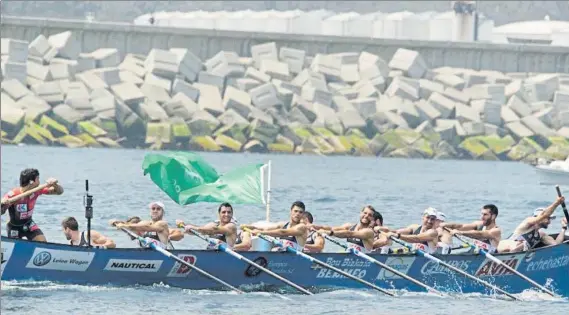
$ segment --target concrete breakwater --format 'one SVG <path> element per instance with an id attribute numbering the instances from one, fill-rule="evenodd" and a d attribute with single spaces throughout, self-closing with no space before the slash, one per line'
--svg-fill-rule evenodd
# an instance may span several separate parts
<path id="1" fill-rule="evenodd" d="M 147 55 L 127 54 L 122 58 L 117 48 L 107 47 L 85 52 L 70 30 L 47 37 L 41 35 L 30 41 L 2 38 L 2 142 L 79 147 L 130 147 L 160 149 L 183 149 L 207 151 L 345 154 L 419 158 L 459 158 L 493 160 L 530 160 L 538 157 L 565 158 L 569 153 L 569 75 L 554 73 L 542 74 L 510 73 L 430 66 L 417 51 L 399 48 L 389 60 L 365 51 L 309 55 L 305 51 L 268 42 L 251 46 L 250 57 L 241 57 L 234 51 L 221 51 L 206 59 L 199 58 L 189 49 L 172 46 L 165 49 L 152 49 Z"/>

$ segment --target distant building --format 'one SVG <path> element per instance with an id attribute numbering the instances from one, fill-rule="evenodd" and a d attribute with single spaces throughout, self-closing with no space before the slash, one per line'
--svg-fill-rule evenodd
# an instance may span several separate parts
<path id="1" fill-rule="evenodd" d="M 497 43 L 538 44 L 560 46 L 569 46 L 569 22 L 565 21 L 549 21 L 546 16 L 546 20 L 516 22 L 493 28 L 493 42 Z"/>

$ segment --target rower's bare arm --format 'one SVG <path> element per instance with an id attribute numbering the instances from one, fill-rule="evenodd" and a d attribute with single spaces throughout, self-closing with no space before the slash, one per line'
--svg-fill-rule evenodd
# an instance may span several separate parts
<path id="1" fill-rule="evenodd" d="M 243 229 L 247 229 L 265 231 L 269 230 L 280 229 L 284 226 L 285 222 L 280 222 L 276 223 L 265 223 L 261 226 L 260 226 L 253 224 L 243 224 L 239 226 Z"/>
<path id="2" fill-rule="evenodd" d="M 107 248 L 115 248 L 116 246 L 115 242 L 111 239 L 102 235 L 98 232 L 93 230 L 91 232 L 91 240 L 93 244 L 100 246 L 104 246 Z"/>
<path id="3" fill-rule="evenodd" d="M 390 240 L 385 234 L 381 234 L 373 243 L 373 247 L 374 249 L 382 247 L 390 244 Z"/>
<path id="4" fill-rule="evenodd" d="M 184 234 L 181 230 L 177 229 L 169 229 L 169 239 L 173 241 L 179 241 L 183 239 L 184 238 Z"/>
<path id="5" fill-rule="evenodd" d="M 402 234 L 400 235 L 400 239 L 407 242 L 415 243 L 426 242 L 435 240 L 438 236 L 438 234 L 435 229 L 431 229 L 426 232 L 418 234 L 419 235 L 408 235 Z"/>
<path id="6" fill-rule="evenodd" d="M 203 227 L 198 227 L 194 229 L 203 234 L 211 235 L 216 234 L 220 234 L 229 235 L 234 234 L 237 232 L 237 228 L 235 224 L 231 223 L 224 226 L 211 225 L 207 225 Z"/>
<path id="7" fill-rule="evenodd" d="M 560 244 L 563 242 L 564 236 L 561 232 L 556 239 L 545 233 L 543 233 L 542 236 L 541 241 L 546 245 L 555 245 Z"/>
<path id="8" fill-rule="evenodd" d="M 461 231 L 458 234 L 462 235 L 476 239 L 497 239 L 497 240 L 501 239 L 501 230 L 497 228 L 492 228 L 494 229 L 486 230 L 480 230 L 482 231 L 475 230 L 471 230 Z"/>
<path id="9" fill-rule="evenodd" d="M 532 217 L 527 219 L 527 223 L 530 225 L 535 225 L 540 223 L 550 217 L 558 206 L 565 201 L 564 197 L 562 196 L 557 198 L 557 200 L 548 207 L 536 217 Z"/>
<path id="10" fill-rule="evenodd" d="M 418 225 L 414 224 L 407 227 L 396 230 L 395 232 L 402 235 L 412 234 L 415 229 L 418 228 Z"/>
<path id="11" fill-rule="evenodd" d="M 275 237 L 292 236 L 302 236 L 306 231 L 306 227 L 304 224 L 300 224 L 292 228 L 283 229 L 281 228 L 270 230 L 266 230 L 262 233 L 264 234 Z"/>
<path id="12" fill-rule="evenodd" d="M 465 231 L 476 230 L 481 222 L 477 221 L 474 222 L 466 224 L 461 224 L 461 226 L 455 229 L 457 229 L 463 231 Z"/>
<path id="13" fill-rule="evenodd" d="M 133 230 L 144 232 L 157 232 L 159 233 L 168 230 L 168 224 L 164 221 L 159 221 L 155 222 L 149 221 L 142 221 L 138 223 L 126 223 L 125 226 L 132 229 Z"/>
<path id="14" fill-rule="evenodd" d="M 342 238 L 352 238 L 365 239 L 369 239 L 374 237 L 374 233 L 372 229 L 367 228 L 356 231 L 344 230 L 334 231 L 334 236 L 336 236 Z"/>
<path id="15" fill-rule="evenodd" d="M 252 245 L 250 234 L 251 233 L 246 232 L 242 232 L 241 237 L 242 242 L 238 244 L 235 244 L 233 248 L 236 251 L 248 251 L 251 249 Z"/>
<path id="16" fill-rule="evenodd" d="M 323 250 L 325 242 L 323 237 L 319 236 L 316 236 L 314 239 L 314 244 L 306 244 L 303 246 L 311 252 L 320 252 Z"/>

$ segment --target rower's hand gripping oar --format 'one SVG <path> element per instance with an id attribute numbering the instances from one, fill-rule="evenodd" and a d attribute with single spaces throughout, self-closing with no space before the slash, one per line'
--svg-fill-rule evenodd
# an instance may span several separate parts
<path id="1" fill-rule="evenodd" d="M 189 228 L 182 224 L 179 224 L 178 227 L 187 229 L 193 234 L 210 244 L 215 246 L 222 251 L 240 260 L 250 264 L 265 272 L 270 275 L 283 282 L 287 284 L 301 292 L 307 295 L 313 295 L 313 293 L 294 283 L 284 278 L 262 266 L 254 262 L 240 254 L 236 253 L 236 252 L 229 248 L 225 242 L 221 242 L 215 239 L 206 236 L 200 233 L 194 229 Z"/>
<path id="2" fill-rule="evenodd" d="M 180 263 L 210 279 L 225 286 L 238 293 L 245 293 L 240 290 L 220 279 L 206 272 L 200 268 L 189 263 L 178 257 L 174 255 L 170 252 L 158 246 L 153 242 L 149 241 L 146 239 L 123 227 L 116 227 L 118 228 L 133 238 L 139 240 L 143 246 L 147 246 L 153 249 L 170 258 L 175 260 Z"/>
<path id="3" fill-rule="evenodd" d="M 355 255 L 360 257 L 381 267 L 392 273 L 397 275 L 418 285 L 432 292 L 441 295 L 443 294 L 441 292 L 411 277 L 410 277 L 403 273 L 398 271 L 384 263 L 381 262 L 358 250 L 352 247 L 351 247 L 344 243 L 339 241 L 324 233 L 316 232 L 318 234 L 337 245 L 342 247 L 347 250 L 348 250 Z"/>
<path id="4" fill-rule="evenodd" d="M 511 294 L 485 281 L 467 273 L 464 271 L 445 262 L 440 259 L 435 257 L 430 254 L 423 251 L 419 249 L 414 249 L 412 245 L 397 238 L 393 236 L 390 236 L 390 239 L 412 250 L 413 249 L 421 256 L 431 260 L 439 264 L 444 266 L 449 269 L 464 276 L 480 283 L 488 287 L 509 297 L 514 300 L 519 300 L 518 298 Z M 381 231 L 380 231 L 382 233 L 386 233 Z"/>
<path id="5" fill-rule="evenodd" d="M 563 201 L 561 204 L 565 217 L 569 225 L 569 213 L 566 206 L 565 202 Z M 557 185 L 556 184 L 556 189 L 558 196 L 558 197 L 562 197 L 562 194 L 559 186 Z"/>
<path id="6" fill-rule="evenodd" d="M 383 293 L 390 296 L 394 296 L 394 294 L 371 283 L 367 281 L 354 276 L 335 267 L 321 261 L 313 257 L 302 252 L 297 250 L 290 246 L 286 246 L 279 240 L 270 236 L 265 235 L 260 233 L 255 234 L 260 238 L 272 243 L 278 246 L 285 247 L 287 251 L 293 253 L 321 266 L 334 271 L 337 273 L 356 281 Z M 246 231 L 252 232 L 250 229 L 246 227 L 242 229 Z"/>
<path id="7" fill-rule="evenodd" d="M 542 291 L 554 297 L 558 297 L 556 294 L 539 284 L 534 281 L 528 277 L 522 274 L 513 268 L 486 251 L 473 243 L 468 241 L 464 237 L 454 234 L 453 236 L 462 242 L 469 245 L 472 249 L 478 249 L 480 253 L 482 253 L 487 258 L 493 262 L 502 266 L 506 268 L 506 269 L 527 281 Z M 445 231 L 451 232 L 451 230 L 444 226 Z"/>

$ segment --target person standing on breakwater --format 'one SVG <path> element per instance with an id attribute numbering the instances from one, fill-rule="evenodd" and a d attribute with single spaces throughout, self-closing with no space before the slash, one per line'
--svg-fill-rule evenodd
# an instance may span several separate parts
<path id="1" fill-rule="evenodd" d="M 2 216 L 8 209 L 10 219 L 7 225 L 7 236 L 10 238 L 25 238 L 29 240 L 36 241 L 47 242 L 46 238 L 39 226 L 33 221 L 32 217 L 37 199 L 41 195 L 61 195 L 64 191 L 63 187 L 57 183 L 57 179 L 49 178 L 46 183 L 47 186 L 42 189 L 9 204 L 10 199 L 27 192 L 39 186 L 39 178 L 40 174 L 38 170 L 33 168 L 26 168 L 20 174 L 20 186 L 12 189 L 1 199 L 1 212 Z"/>
<path id="2" fill-rule="evenodd" d="M 491 254 L 496 253 L 499 244 L 501 240 L 502 229 L 495 223 L 499 212 L 497 207 L 493 204 L 487 204 L 482 207 L 480 220 L 468 224 L 448 223 L 441 223 L 441 227 L 451 229 L 451 235 L 457 234 L 458 235 L 463 235 L 475 239 L 474 244 Z"/>
<path id="3" fill-rule="evenodd" d="M 233 209 L 230 203 L 224 202 L 218 208 L 218 220 L 207 224 L 203 226 L 197 226 L 190 224 L 186 224 L 181 220 L 176 220 L 176 226 L 185 226 L 186 233 L 192 235 L 191 229 L 192 229 L 200 233 L 208 235 L 220 242 L 226 243 L 229 248 L 233 248 L 236 242 L 238 233 L 237 231 L 237 227 L 233 219 Z M 219 246 L 208 243 L 207 248 L 209 250 L 215 250 Z"/>
<path id="4" fill-rule="evenodd" d="M 547 229 L 552 219 L 556 219 L 553 213 L 557 207 L 565 201 L 565 197 L 561 196 L 547 208 L 539 208 L 534 211 L 533 216 L 526 218 L 514 231 L 514 232 L 509 239 L 501 241 L 498 248 L 498 252 L 514 252 L 525 251 L 533 249 L 540 243 L 547 245 L 554 245 L 562 243 L 564 239 L 564 234 L 565 230 L 562 229 L 561 233 L 554 239 L 541 229 Z"/>
<path id="5" fill-rule="evenodd" d="M 62 226 L 63 232 L 66 237 L 66 239 L 70 241 L 70 245 L 75 246 L 88 246 L 87 237 L 86 231 L 79 232 L 79 226 L 77 220 L 73 217 L 66 217 L 62 222 Z M 96 248 L 101 248 L 105 249 L 110 248 L 115 248 L 116 246 L 113 240 L 109 238 L 104 236 L 95 230 L 91 230 L 90 233 L 91 241 L 91 245 Z"/>
<path id="6" fill-rule="evenodd" d="M 246 228 L 253 230 L 250 233 L 254 235 L 259 233 L 275 237 L 282 241 L 284 247 L 276 246 L 271 250 L 286 250 L 285 246 L 290 246 L 295 249 L 301 251 L 305 246 L 308 235 L 308 227 L 303 222 L 303 218 L 306 207 L 304 203 L 300 201 L 296 201 L 291 205 L 290 214 L 290 218 L 288 222 L 281 222 L 268 226 L 262 227 L 254 225 L 241 225 L 242 230 Z"/>

